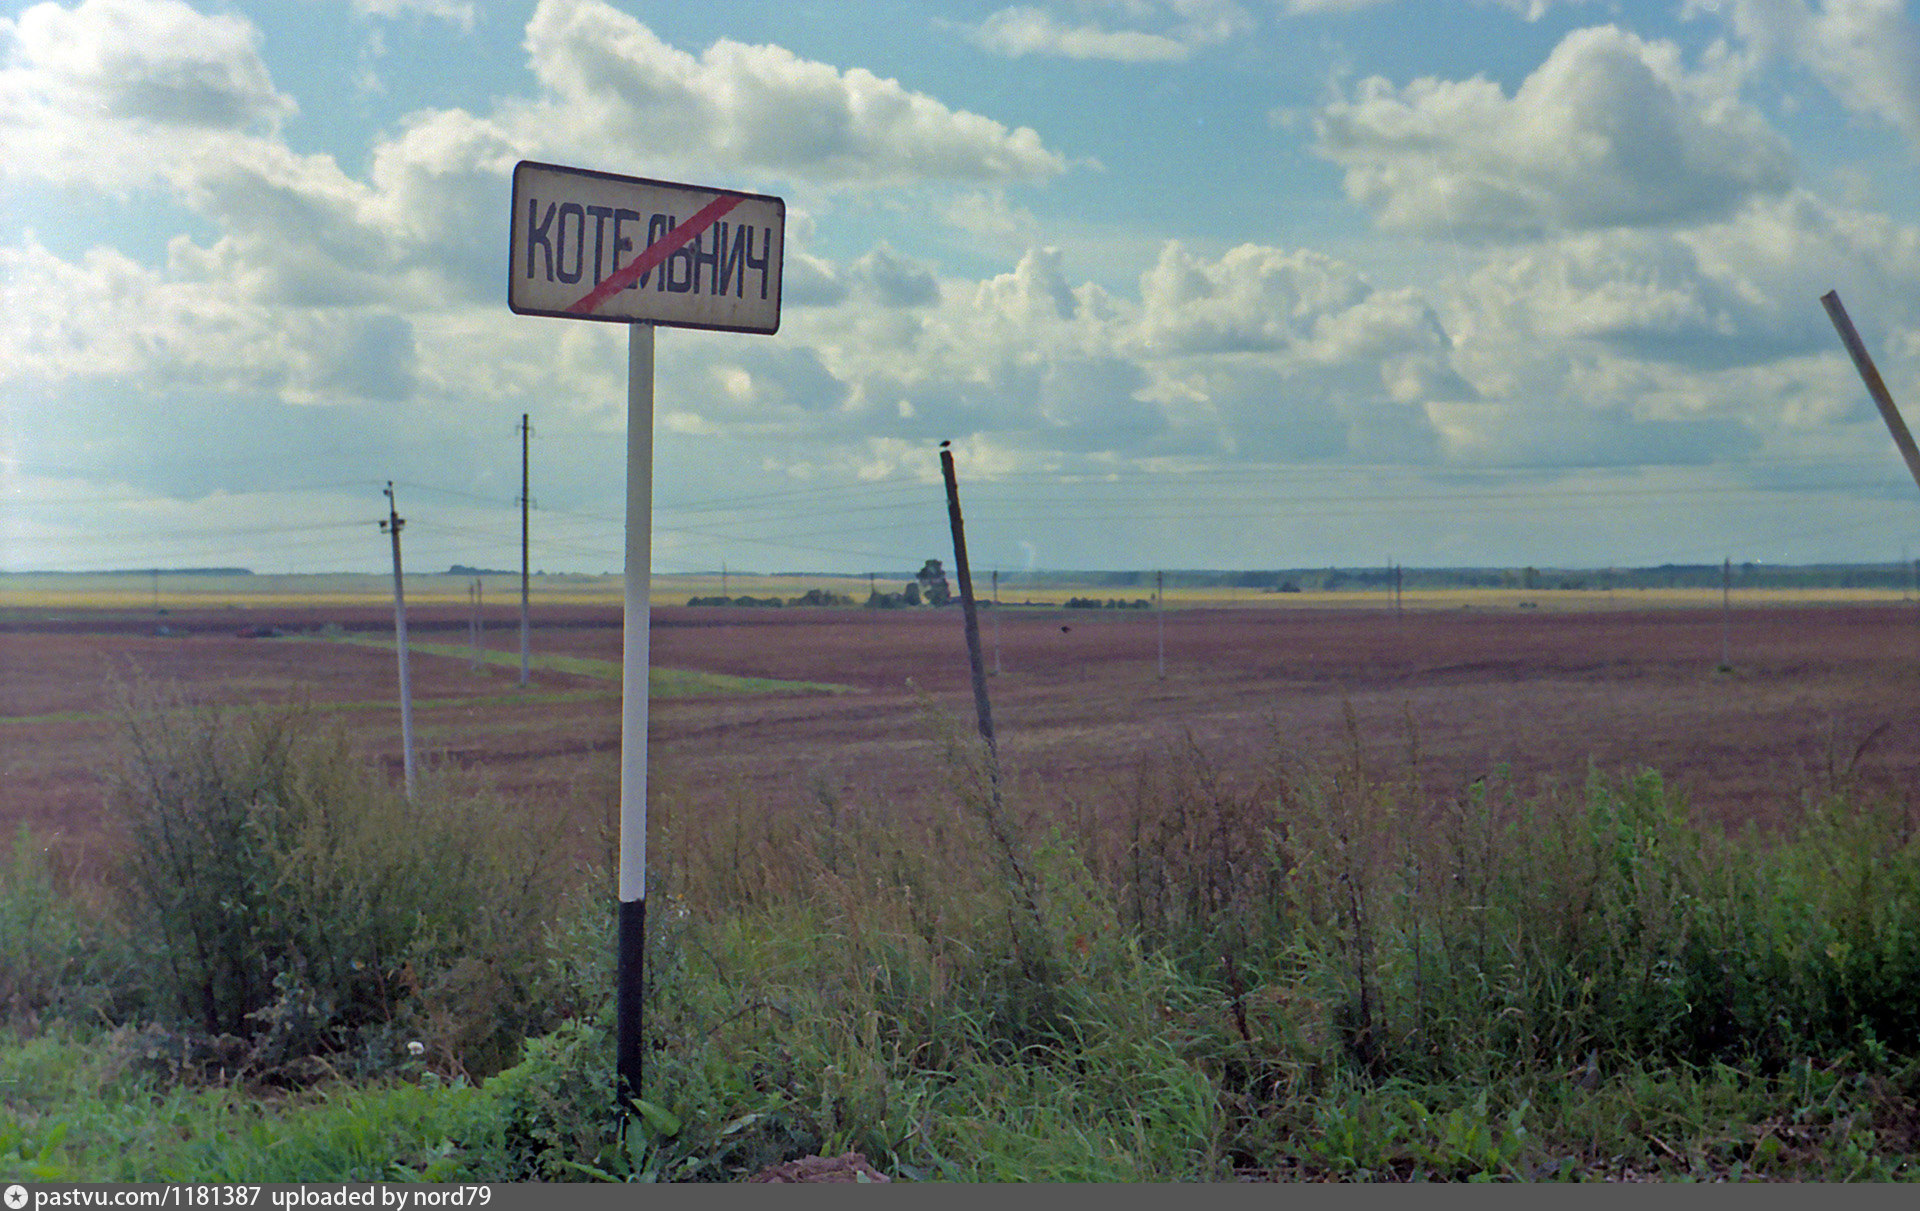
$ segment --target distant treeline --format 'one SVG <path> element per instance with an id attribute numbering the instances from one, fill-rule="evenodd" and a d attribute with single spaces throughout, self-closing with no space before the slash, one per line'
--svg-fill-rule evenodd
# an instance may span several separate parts
<path id="1" fill-rule="evenodd" d="M 1917 575 L 1915 563 L 1782 565 L 1741 562 L 1724 569 L 1722 564 L 1669 564 L 1640 568 L 1575 569 L 1547 567 L 1361 568 L 1049 572 L 1000 573 L 1000 588 L 1025 592 L 1038 588 L 1128 588 L 1152 590 L 1161 576 L 1167 589 L 1235 589 L 1266 593 L 1393 591 L 1396 575 L 1405 590 L 1520 589 L 1529 591 L 1670 589 L 1677 588 L 1719 589 L 1728 574 L 1732 589 L 1863 589 L 1904 590 L 1914 586 Z M 907 580 L 900 592 L 874 591 L 865 601 L 819 588 L 794 597 L 706 596 L 690 598 L 688 605 L 750 607 L 862 606 L 886 609 L 948 604 L 957 600 L 943 578 Z M 1148 609 L 1151 599 L 1086 595 L 1067 598 L 1066 609 Z"/>
<path id="2" fill-rule="evenodd" d="M 807 607 L 842 607 L 856 605 L 855 598 L 815 588 L 802 595 L 790 598 L 716 595 L 691 597 L 687 604 L 692 607 L 743 607 L 762 608 Z"/>
<path id="3" fill-rule="evenodd" d="M 105 571 L 67 571 L 61 570 L 6 572 L 0 572 L 0 575 L 11 575 L 45 577 L 67 576 L 78 577 L 121 576 L 253 576 L 252 569 L 241 567 L 156 567 L 103 570 Z"/>
<path id="4" fill-rule="evenodd" d="M 1583 589 L 1720 588 L 1726 571 L 1721 563 L 1704 564 L 1666 564 L 1642 568 L 1575 569 L 1546 567 L 1501 568 L 1493 567 L 1424 568 L 1402 567 L 1397 572 L 1404 589 L 1461 589 L 1466 588 Z M 1163 574 L 1167 588 L 1236 588 L 1269 592 L 1392 590 L 1396 569 L 1382 566 L 1367 568 L 1329 568 L 1238 571 L 1095 572 L 1060 574 L 1059 582 L 1106 587 L 1150 586 Z M 1783 565 L 1736 561 L 1729 571 L 1734 588 L 1820 589 L 1825 588 L 1907 589 L 1917 576 L 1914 563 Z M 1003 577 L 1003 581 L 1018 584 L 1022 579 Z"/>

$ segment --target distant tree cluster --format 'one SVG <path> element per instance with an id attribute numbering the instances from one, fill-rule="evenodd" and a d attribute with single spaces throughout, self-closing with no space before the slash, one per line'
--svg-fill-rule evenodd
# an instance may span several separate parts
<path id="1" fill-rule="evenodd" d="M 788 599 L 787 604 L 791 606 L 804 607 L 846 607 L 856 605 L 855 599 L 850 596 L 821 589 L 813 589 L 798 597 Z"/>
<path id="2" fill-rule="evenodd" d="M 1152 602 L 1147 599 L 1135 599 L 1130 601 L 1119 599 L 1101 599 L 1081 597 L 1071 597 L 1063 604 L 1070 609 L 1152 609 Z"/>
<path id="3" fill-rule="evenodd" d="M 954 599 L 941 560 L 928 559 L 913 580 L 906 582 L 899 593 L 873 591 L 865 603 L 867 608 L 887 609 L 914 608 L 922 605 L 945 606 Z"/>
<path id="4" fill-rule="evenodd" d="M 842 607 L 856 605 L 853 597 L 815 588 L 802 595 L 785 599 L 774 596 L 759 598 L 751 596 L 696 596 L 689 599 L 688 605 L 694 607 L 739 607 L 762 608 L 805 607 Z"/>
<path id="5" fill-rule="evenodd" d="M 917 574 L 915 580 L 921 596 L 928 605 L 937 607 L 947 605 L 953 596 L 940 560 L 929 558 Z"/>

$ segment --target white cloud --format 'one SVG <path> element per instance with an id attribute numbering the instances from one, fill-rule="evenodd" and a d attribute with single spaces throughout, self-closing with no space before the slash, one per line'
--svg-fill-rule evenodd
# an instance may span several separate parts
<path id="1" fill-rule="evenodd" d="M 848 439 L 938 440 L 975 434 L 1031 463 L 1064 457 L 1116 459 L 1234 454 L 1246 457 L 1312 459 L 1349 456 L 1429 462 L 1438 446 L 1425 410 L 1435 399 L 1471 399 L 1475 391 L 1452 367 L 1450 341 L 1430 306 L 1414 290 L 1377 290 L 1346 265 L 1312 252 L 1247 245 L 1210 259 L 1171 242 L 1141 281 L 1138 299 L 1115 297 L 1091 283 L 1075 284 L 1058 249 L 1029 249 L 1010 270 L 976 281 L 944 281 L 937 294 L 875 287 L 900 278 L 898 255 L 882 247 L 845 266 L 823 265 L 820 274 L 841 285 L 836 298 L 794 314 L 781 337 L 819 352 L 819 365 L 845 392 L 829 415 L 811 417 L 811 433 L 840 432 Z"/>
<path id="2" fill-rule="evenodd" d="M 1285 12 L 1296 15 L 1336 14 L 1354 12 L 1401 2 L 1403 0 L 1283 0 Z M 1491 4 L 1514 12 L 1530 22 L 1540 21 L 1555 4 L 1556 0 L 1475 0 L 1482 5 Z M 1557 0 L 1561 4 L 1584 4 L 1589 0 Z"/>
<path id="3" fill-rule="evenodd" d="M 1003 252 L 1016 254 L 1041 242 L 1041 224 L 1031 211 L 1010 201 L 1002 187 L 947 195 L 937 212 L 947 224 Z"/>
<path id="4" fill-rule="evenodd" d="M 938 301 L 939 289 L 933 273 L 927 266 L 900 256 L 883 244 L 859 258 L 852 266 L 853 275 L 873 296 L 884 307 L 905 308 L 925 306 Z"/>
<path id="5" fill-rule="evenodd" d="M 1294 15 L 1310 15 L 1332 13 L 1348 13 L 1397 2 L 1397 0 L 1284 0 L 1284 11 Z"/>
<path id="6" fill-rule="evenodd" d="M 970 38 L 985 50 L 1011 58 L 1036 55 L 1085 60 L 1104 60 L 1123 63 L 1178 62 L 1190 57 L 1193 48 L 1173 37 L 1136 30 L 1108 30 L 1095 25 L 1065 25 L 1043 10 L 1032 8 L 1007 8 L 993 14 L 970 32 Z"/>
<path id="7" fill-rule="evenodd" d="M 1827 0 L 1817 10 L 1804 0 L 1690 0 L 1685 9 L 1689 15 L 1721 14 L 1735 34 L 1759 59 L 1782 59 L 1803 64 L 1850 109 L 1874 116 L 1899 130 L 1920 149 L 1920 32 L 1901 0 Z"/>
<path id="8" fill-rule="evenodd" d="M 1076 283 L 1058 249 L 1029 249 L 1008 271 L 977 280 L 946 280 L 933 292 L 929 275 L 883 245 L 845 265 L 818 262 L 814 274 L 835 287 L 814 305 L 792 313 L 780 339 L 816 352 L 824 378 L 795 379 L 799 363 L 753 373 L 756 397 L 766 376 L 795 382 L 832 405 L 807 415 L 805 433 L 862 442 L 878 438 L 930 441 L 976 434 L 1032 464 L 1062 457 L 1115 459 L 1220 456 L 1313 460 L 1357 455 L 1387 461 L 1431 462 L 1440 448 L 1427 412 L 1435 400 L 1473 400 L 1476 391 L 1454 367 L 1451 341 L 1428 302 L 1412 289 L 1376 289 L 1349 266 L 1318 253 L 1248 245 L 1208 258 L 1171 242 L 1141 279 L 1138 298 L 1117 297 L 1090 283 Z M 731 430 L 739 421 L 725 389 L 695 390 L 685 409 Z"/>
<path id="9" fill-rule="evenodd" d="M 1094 20 L 1063 21 L 1044 8 L 1026 6 L 1001 9 L 965 31 L 970 40 L 989 52 L 1013 58 L 1035 56 L 1128 63 L 1169 63 L 1186 61 L 1198 50 L 1226 41 L 1253 28 L 1251 18 L 1239 5 L 1223 0 L 1176 0 L 1168 6 L 1140 3 L 1126 5 L 1130 18 L 1151 20 L 1163 29 L 1111 29 Z"/>
<path id="10" fill-rule="evenodd" d="M 1431 409 L 1452 462 L 1557 465 L 1747 464 L 1806 459 L 1810 450 L 1831 450 L 1871 461 L 1886 439 L 1817 300 L 1836 287 L 1853 310 L 1892 383 L 1919 382 L 1920 229 L 1794 191 L 1782 197 L 1757 199 L 1728 219 L 1687 229 L 1625 229 L 1576 233 L 1530 245 L 1493 250 L 1450 296 L 1444 309 L 1456 338 L 1453 364 L 1482 393 L 1477 401 L 1443 402 Z"/>
<path id="11" fill-rule="evenodd" d="M 1191 255 L 1177 242 L 1168 243 L 1155 266 L 1142 276 L 1142 337 L 1148 348 L 1164 355 L 1299 349 L 1313 338 L 1313 326 L 1324 317 L 1353 306 L 1370 294 L 1370 288 L 1348 267 L 1316 252 L 1247 245 L 1235 248 L 1211 265 Z"/>
<path id="12" fill-rule="evenodd" d="M 264 308 L 234 288 L 230 277 L 170 278 L 110 249 L 94 248 L 76 261 L 64 261 L 30 239 L 22 245 L 0 248 L 0 268 L 7 280 L 5 321 L 0 330 L 0 382 L 116 382 L 145 396 L 171 392 L 235 392 L 301 404 L 404 400 L 413 393 L 416 350 L 412 323 L 391 312 L 359 307 Z"/>
<path id="13" fill-rule="evenodd" d="M 953 437 L 983 469 L 1200 467 L 1226 460 L 1553 467 L 1740 462 L 1804 440 L 1885 442 L 1815 299 L 1838 287 L 1899 389 L 1920 374 L 1920 229 L 1795 187 L 1786 145 L 1739 93 L 1743 68 L 1723 49 L 1689 66 L 1676 48 L 1607 27 L 1570 34 L 1512 96 L 1487 80 L 1364 83 L 1321 112 L 1319 144 L 1386 228 L 1485 242 L 1414 248 L 1441 272 L 1395 267 L 1396 246 L 1374 244 L 1360 269 L 1324 252 L 1256 243 L 1199 251 L 1136 231 L 1095 286 L 1046 240 L 1053 198 L 1018 190 L 1066 169 L 1039 138 L 864 72 L 726 40 L 690 53 L 598 0 L 547 0 L 527 29 L 534 92 L 482 112 L 438 108 L 389 120 L 371 147 L 298 155 L 278 135 L 293 105 L 266 74 L 251 25 L 171 4 L 95 1 L 0 22 L 0 132 L 24 149 L 0 174 L 114 188 L 165 187 L 212 232 L 174 235 L 163 263 L 19 234 L 0 247 L 0 399 L 34 413 L 36 442 L 93 428 L 102 467 L 136 463 L 165 492 L 207 491 L 186 419 L 223 429 L 217 451 L 266 480 L 276 471 L 248 446 L 263 423 L 317 444 L 340 415 L 386 425 L 352 455 L 362 465 L 410 442 L 453 467 L 504 402 L 617 434 L 624 368 L 617 328 L 511 317 L 499 297 L 506 174 L 522 156 L 593 164 L 618 147 L 622 170 L 699 180 L 710 172 L 792 188 L 784 325 L 776 339 L 677 333 L 660 351 L 661 425 L 689 458 L 662 474 L 723 476 L 754 465 L 770 438 L 824 484 L 865 474 L 932 474 L 932 441 Z M 1097 9 L 1079 25 L 1146 30 L 1192 48 L 1233 33 L 1237 6 L 1140 2 Z M 830 246 L 813 224 L 863 208 L 886 219 L 854 254 Z M 109 432 L 121 401 L 140 425 L 178 428 L 148 448 Z M 956 271 L 937 251 L 960 229 L 969 267 L 994 256 L 1001 271 Z M 137 12 L 143 40 L 115 42 L 106 17 Z M 618 444 L 604 479 L 617 496 Z"/>
<path id="14" fill-rule="evenodd" d="M 1430 306 L 1412 289 L 1378 290 L 1346 264 L 1317 252 L 1245 245 L 1209 262 L 1170 242 L 1141 282 L 1142 307 L 1137 339 L 1154 377 L 1150 395 L 1196 423 L 1217 425 L 1222 448 L 1265 457 L 1317 458 L 1343 455 L 1424 462 L 1435 445 L 1426 409 L 1433 400 L 1471 398 L 1475 391 L 1451 367 L 1451 341 Z"/>
<path id="15" fill-rule="evenodd" d="M 1833 333 L 1816 299 L 1831 288 L 1853 299 L 1883 335 L 1920 324 L 1920 230 L 1872 214 L 1832 206 L 1802 190 L 1781 198 L 1757 201 L 1725 221 L 1682 231 L 1633 230 L 1581 233 L 1495 257 L 1471 279 L 1465 297 L 1478 313 L 1469 330 L 1555 349 L 1592 343 L 1626 359 L 1667 364 L 1698 374 L 1833 351 Z"/>
<path id="16" fill-rule="evenodd" d="M 1707 220 L 1733 213 L 1751 196 L 1781 193 L 1792 181 L 1793 159 L 1785 141 L 1718 73 L 1687 71 L 1675 45 L 1606 26 L 1573 31 L 1511 97 L 1484 76 L 1457 82 L 1424 77 L 1400 88 L 1377 76 L 1361 83 L 1354 96 L 1325 105 L 1316 120 L 1320 153 L 1344 167 L 1347 196 L 1373 210 L 1382 227 L 1444 238 L 1532 237 L 1556 231 Z"/>
<path id="17" fill-rule="evenodd" d="M 332 156 L 296 154 L 279 139 L 274 122 L 293 109 L 268 79 L 251 26 L 235 18 L 204 19 L 167 0 L 140 10 L 93 0 L 77 11 L 37 10 L 0 31 L 11 40 L 4 119 L 40 146 L 68 149 L 6 168 L 63 181 L 95 180 L 92 152 L 116 149 L 115 182 L 167 186 L 216 233 L 171 238 L 164 267 L 149 266 L 104 247 L 65 260 L 28 236 L 0 249 L 6 295 L 0 326 L 0 374 L 17 390 L 235 393 L 284 405 L 404 404 L 442 428 L 502 397 L 620 398 L 618 348 L 607 333 L 510 317 L 498 303 L 500 208 L 512 163 L 576 138 L 604 149 L 623 124 L 673 113 L 693 140 L 670 154 L 711 161 L 709 138 L 731 142 L 741 169 L 828 180 L 976 182 L 995 198 L 1002 183 L 1047 176 L 1061 166 L 1030 131 L 1014 131 L 855 69 L 844 73 L 775 48 L 718 43 L 701 60 L 663 45 L 641 25 L 600 3 L 544 4 L 529 27 L 529 55 L 549 91 L 485 117 L 458 110 L 418 111 L 372 147 L 365 176 L 350 174 Z M 849 421 L 833 419 L 863 377 L 838 378 L 823 368 L 823 355 L 897 366 L 942 294 L 931 266 L 882 246 L 839 266 L 805 252 L 805 209 L 793 211 L 795 310 L 810 291 L 834 316 L 818 326 L 846 348 L 773 341 L 732 357 L 734 391 L 695 392 L 679 411 L 719 427 L 812 425 L 842 433 Z M 162 50 L 118 46 L 108 28 L 122 9 L 136 14 L 135 30 L 173 30 L 200 78 L 227 82 L 232 101 L 200 112 L 228 120 L 204 138 L 155 137 L 156 122 L 183 118 L 182 108 L 135 89 L 147 112 L 119 103 L 103 75 L 165 80 L 193 74 L 167 68 Z M 558 137 L 544 121 L 563 112 L 580 121 Z M 815 134 L 782 140 L 762 125 Z M 707 408 L 708 393 L 734 406 Z"/>
<path id="18" fill-rule="evenodd" d="M 695 165 L 706 174 L 727 170 L 829 185 L 870 185 L 953 181 L 982 183 L 1044 180 L 1063 171 L 1066 163 L 1029 128 L 1013 129 L 980 115 L 951 109 L 936 99 L 860 68 L 839 69 L 770 45 L 753 46 L 722 39 L 697 56 L 665 43 L 649 27 L 597 0 L 542 0 L 527 27 L 527 53 L 545 94 L 537 103 L 513 109 L 511 126 L 522 140 L 594 163 L 604 159 L 610 146 L 667 166 Z"/>
<path id="19" fill-rule="evenodd" d="M 470 33 L 475 26 L 476 5 L 468 0 L 352 0 L 352 10 L 364 17 L 397 18 L 406 14 L 445 21 Z"/>
<path id="20" fill-rule="evenodd" d="M 51 3 L 34 6 L 0 27 L 6 63 L 0 70 L 0 132 L 9 151 L 0 164 L 0 179 L 29 177 L 79 183 L 115 190 L 149 184 L 166 173 L 170 161 L 218 147 L 250 132 L 272 133 L 297 107 L 275 88 L 258 50 L 259 33 L 243 16 L 202 14 L 177 0 L 87 0 L 70 10 Z"/>

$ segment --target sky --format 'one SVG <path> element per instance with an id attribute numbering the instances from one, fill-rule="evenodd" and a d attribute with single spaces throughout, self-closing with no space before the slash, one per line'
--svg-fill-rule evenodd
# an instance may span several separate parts
<path id="1" fill-rule="evenodd" d="M 243 566 L 261 572 L 385 570 L 389 481 L 411 571 L 519 566 L 521 416 L 530 418 L 531 562 L 541 571 L 619 571 L 626 471 L 626 326 L 511 313 L 505 296 L 512 171 L 521 159 L 781 197 L 787 207 L 779 332 L 656 331 L 653 569 L 896 572 L 952 556 L 937 448 L 952 441 L 975 574 L 1034 570 L 1874 562 L 1920 557 L 1920 496 L 1818 299 L 1837 290 L 1898 401 L 1920 423 L 1920 39 L 1900 0 L 1049 0 L 1041 3 L 346 0 L 90 0 L 0 7 L 0 571 Z"/>

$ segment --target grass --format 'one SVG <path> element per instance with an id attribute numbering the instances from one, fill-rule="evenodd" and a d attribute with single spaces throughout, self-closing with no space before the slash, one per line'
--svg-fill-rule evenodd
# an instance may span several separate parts
<path id="1" fill-rule="evenodd" d="M 949 759 L 924 802 L 867 804 L 822 796 L 810 815 L 744 802 L 695 822 L 662 812 L 649 909 L 646 1106 L 623 1138 L 611 1129 L 612 903 L 604 869 L 553 882 L 540 863 L 486 863 L 481 838 L 525 826 L 513 806 L 450 785 L 431 789 L 425 818 L 346 762 L 313 724 L 166 710 L 135 716 L 135 761 L 123 805 L 172 865 L 128 868 L 96 889 L 61 878 L 24 832 L 0 876 L 0 991 L 15 1041 L 0 1047 L 0 1170 L 45 1180 L 734 1180 L 795 1156 L 859 1151 L 898 1180 L 1911 1180 L 1920 1132 L 1920 851 L 1911 804 L 1841 790 L 1785 800 L 1776 836 L 1704 829 L 1656 774 L 1535 792 L 1495 774 L 1456 798 L 1424 790 L 1417 761 L 1379 762 L 1356 735 L 1347 754 L 1314 762 L 1279 753 L 1263 779 L 1229 778 L 1194 744 L 1144 757 L 1135 785 L 1098 817 L 986 797 L 979 756 L 947 728 Z"/>
<path id="2" fill-rule="evenodd" d="M 544 672 L 586 677 L 613 682 L 613 688 L 602 690 L 518 690 L 451 697 L 415 698 L 416 710 L 461 709 L 501 706 L 539 706 L 617 698 L 622 674 L 620 662 L 550 654 L 530 657 L 530 668 Z M 649 694 L 654 699 L 780 694 L 834 694 L 855 692 L 851 687 L 828 683 L 737 676 L 703 671 L 654 667 L 649 670 Z M 93 710 L 73 710 L 32 715 L 0 715 L 0 727 L 96 721 L 111 713 Z M 323 642 L 394 651 L 393 640 L 351 634 L 286 636 L 280 642 Z M 396 709 L 393 699 L 337 700 L 312 704 L 310 709 L 323 712 L 386 711 Z M 409 651 L 438 658 L 472 660 L 473 652 L 468 645 L 417 642 L 409 639 Z M 492 668 L 518 670 L 518 653 L 482 650 L 482 663 Z"/>

